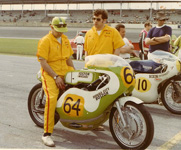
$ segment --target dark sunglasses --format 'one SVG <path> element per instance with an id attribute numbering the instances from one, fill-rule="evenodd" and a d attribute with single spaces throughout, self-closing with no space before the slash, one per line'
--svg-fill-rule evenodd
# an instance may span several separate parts
<path id="1" fill-rule="evenodd" d="M 67 24 L 56 24 L 58 25 L 53 25 L 59 28 L 66 27 L 67 27 Z"/>
<path id="2" fill-rule="evenodd" d="M 101 18 L 97 18 L 93 17 L 92 20 L 95 21 L 96 20 L 97 21 L 101 21 Z"/>

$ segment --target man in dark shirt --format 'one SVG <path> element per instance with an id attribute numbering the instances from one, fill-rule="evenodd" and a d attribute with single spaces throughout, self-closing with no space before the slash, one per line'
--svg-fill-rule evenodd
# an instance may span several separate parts
<path id="1" fill-rule="evenodd" d="M 165 21 L 169 19 L 164 15 L 166 14 L 162 13 L 158 13 L 156 17 L 158 24 L 157 22 L 157 26 L 152 28 L 149 32 L 145 41 L 146 44 L 149 45 L 150 45 L 149 48 L 149 52 L 151 53 L 156 50 L 160 50 L 169 51 L 169 44 L 170 38 L 172 34 L 172 30 L 170 26 L 165 25 Z"/>

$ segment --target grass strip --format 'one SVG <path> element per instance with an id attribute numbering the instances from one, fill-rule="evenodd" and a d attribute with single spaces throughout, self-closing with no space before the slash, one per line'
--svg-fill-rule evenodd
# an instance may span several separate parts
<path id="1" fill-rule="evenodd" d="M 36 56 L 38 41 L 40 40 L 36 39 L 15 39 L 11 38 L 13 39 L 5 38 L 0 38 L 0 53 L 9 54 L 27 55 Z"/>

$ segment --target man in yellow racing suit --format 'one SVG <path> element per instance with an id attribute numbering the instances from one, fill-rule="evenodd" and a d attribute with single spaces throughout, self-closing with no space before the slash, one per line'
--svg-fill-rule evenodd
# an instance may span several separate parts
<path id="1" fill-rule="evenodd" d="M 72 61 L 70 57 L 73 53 L 73 51 L 70 44 L 68 38 L 62 33 L 68 31 L 67 26 L 64 19 L 60 17 L 54 17 L 50 26 L 51 26 L 51 31 L 39 41 L 38 46 L 37 55 L 39 63 L 40 61 L 41 67 L 42 83 L 44 91 L 46 95 L 46 102 L 44 116 L 44 135 L 42 136 L 42 140 L 45 145 L 50 146 L 55 146 L 55 145 L 51 137 L 52 132 L 53 134 L 54 122 L 54 117 L 57 100 L 59 92 L 60 89 L 64 89 L 65 87 L 63 78 L 66 73 L 71 70 L 74 70 L 74 67 Z"/>
<path id="2" fill-rule="evenodd" d="M 121 53 L 134 53 L 133 51 L 129 51 L 125 49 L 122 48 L 125 44 L 121 36 L 118 31 L 114 28 L 109 26 L 106 24 L 108 17 L 108 13 L 106 10 L 102 9 L 96 9 L 93 14 L 93 24 L 94 26 L 88 31 L 87 32 L 85 36 L 84 51 L 85 49 L 85 56 L 99 54 L 113 54 L 118 55 Z"/>

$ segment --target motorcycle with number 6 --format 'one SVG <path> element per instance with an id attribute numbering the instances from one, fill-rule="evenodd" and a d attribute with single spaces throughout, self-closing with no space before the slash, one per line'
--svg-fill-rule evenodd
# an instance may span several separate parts
<path id="1" fill-rule="evenodd" d="M 59 120 L 65 127 L 77 130 L 92 130 L 102 124 L 109 119 L 109 125 L 111 133 L 114 139 L 121 148 L 128 149 L 146 149 L 150 144 L 153 138 L 154 132 L 154 127 L 152 118 L 150 114 L 146 109 L 141 100 L 135 97 L 129 96 L 134 88 L 135 82 L 135 78 L 134 73 L 130 65 L 123 59 L 117 56 L 109 54 L 103 54 L 105 55 L 97 54 L 99 55 L 87 56 L 85 62 L 86 69 L 70 71 L 65 76 L 66 89 L 64 91 L 60 91 L 55 114 L 55 125 Z M 29 94 L 28 101 L 28 108 L 30 116 L 36 125 L 43 127 L 44 117 L 43 118 L 45 103 L 45 95 L 42 88 L 42 84 L 40 83 L 33 87 Z"/>

